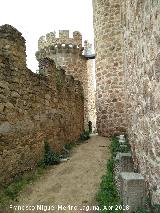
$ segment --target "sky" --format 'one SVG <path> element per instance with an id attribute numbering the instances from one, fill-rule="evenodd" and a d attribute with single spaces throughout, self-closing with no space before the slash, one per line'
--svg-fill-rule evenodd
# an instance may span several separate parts
<path id="1" fill-rule="evenodd" d="M 83 41 L 85 40 L 89 40 L 89 42 L 93 43 L 93 19 L 92 4 L 92 0 L 2 0 L 1 3 L 0 21 L 0 25 L 7 24 L 11 25 L 21 32 L 26 41 L 27 64 L 28 68 L 35 72 L 38 68 L 38 63 L 35 57 L 35 53 L 38 49 L 38 41 L 39 37 L 47 34 L 45 33 L 61 30 L 80 31 L 83 37 Z"/>

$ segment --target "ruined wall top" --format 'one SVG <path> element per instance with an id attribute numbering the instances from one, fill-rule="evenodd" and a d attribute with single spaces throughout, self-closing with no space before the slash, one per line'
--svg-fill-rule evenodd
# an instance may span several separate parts
<path id="1" fill-rule="evenodd" d="M 22 70 L 26 65 L 26 49 L 25 40 L 23 37 L 21 32 L 20 32 L 12 26 L 7 24 L 0 26 L 0 56 L 1 56 L 15 62 L 17 67 L 18 67 Z"/>
<path id="2" fill-rule="evenodd" d="M 70 38 L 69 35 L 69 30 L 59 30 L 59 37 L 57 36 L 55 31 L 53 32 L 47 33 L 46 36 L 41 36 L 38 41 L 38 50 L 44 49 L 44 48 L 53 45 L 51 46 L 61 45 L 59 44 L 63 45 L 61 44 L 76 46 L 81 49 L 82 47 L 82 36 L 80 32 L 76 31 L 73 32 L 73 38 Z"/>
<path id="3" fill-rule="evenodd" d="M 25 39 L 23 38 L 22 33 L 17 30 L 17 29 L 10 25 L 6 24 L 1 26 L 0 27 L 0 37 L 1 39 L 5 39 L 16 42 L 20 42 L 20 40 L 22 44 L 25 45 Z"/>

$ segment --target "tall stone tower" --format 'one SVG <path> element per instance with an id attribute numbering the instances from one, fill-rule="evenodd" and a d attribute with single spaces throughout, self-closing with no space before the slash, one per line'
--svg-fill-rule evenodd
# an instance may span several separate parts
<path id="1" fill-rule="evenodd" d="M 98 132 L 103 135 L 108 135 L 127 129 L 127 132 L 132 151 L 132 156 L 136 170 L 140 172 L 144 177 L 147 184 L 147 191 L 149 188 L 152 204 L 160 204 L 160 153 L 159 149 L 160 145 L 160 1 L 140 0 L 93 0 L 96 59 L 97 100 Z"/>
<path id="2" fill-rule="evenodd" d="M 92 44 L 87 41 L 88 40 L 84 41 L 84 54 L 87 59 L 87 67 L 88 85 L 88 109 L 89 113 L 88 120 L 91 121 L 92 121 L 92 128 L 95 133 L 96 129 L 96 118 L 97 120 L 96 111 L 96 90 L 95 73 L 95 54 L 93 52 Z"/>
<path id="3" fill-rule="evenodd" d="M 123 59 L 122 36 L 121 17 L 120 10 L 120 0 L 93 0 L 94 24 L 95 41 L 96 63 L 96 88 L 97 92 L 96 96 L 97 114 L 97 125 L 98 133 L 104 136 L 108 136 L 125 131 L 125 113 L 124 80 L 124 75 L 122 63 Z"/>
<path id="4" fill-rule="evenodd" d="M 38 42 L 38 50 L 36 53 L 37 60 L 42 60 L 40 59 L 46 57 L 54 60 L 57 66 L 61 66 L 66 72 L 66 74 L 71 75 L 73 76 L 75 80 L 79 80 L 82 84 L 84 91 L 84 104 L 84 129 L 88 129 L 88 122 L 92 116 L 90 116 L 90 105 L 91 101 L 88 101 L 89 97 L 93 90 L 92 87 L 93 83 L 90 81 L 93 81 L 93 77 L 88 77 L 94 73 L 91 72 L 93 71 L 88 69 L 88 61 L 89 57 L 85 55 L 83 55 L 83 51 L 84 49 L 82 46 L 82 36 L 80 32 L 76 31 L 73 32 L 73 36 L 71 39 L 69 36 L 69 30 L 60 30 L 59 33 L 59 37 L 57 37 L 55 32 L 52 32 L 45 35 L 47 36 L 41 36 Z M 95 105 L 94 103 L 94 107 L 95 109 Z"/>

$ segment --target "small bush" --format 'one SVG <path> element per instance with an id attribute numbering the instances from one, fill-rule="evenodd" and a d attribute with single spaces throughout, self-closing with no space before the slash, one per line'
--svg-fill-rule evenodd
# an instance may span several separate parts
<path id="1" fill-rule="evenodd" d="M 128 146 L 124 147 L 120 147 L 119 152 L 124 153 L 130 152 L 131 150 L 130 146 L 126 144 L 123 144 Z"/>
<path id="2" fill-rule="evenodd" d="M 44 144 L 44 157 L 42 161 L 40 161 L 39 166 L 43 166 L 42 167 L 44 166 L 53 165 L 60 163 L 60 155 L 53 151 L 50 147 L 47 141 L 45 141 Z"/>
<path id="3" fill-rule="evenodd" d="M 64 148 L 68 150 L 70 150 L 77 145 L 75 144 L 77 143 L 68 143 L 70 144 L 65 144 Z"/>
<path id="4" fill-rule="evenodd" d="M 88 140 L 90 138 L 90 134 L 89 131 L 84 131 L 84 132 L 80 134 L 80 140 L 83 141 Z"/>

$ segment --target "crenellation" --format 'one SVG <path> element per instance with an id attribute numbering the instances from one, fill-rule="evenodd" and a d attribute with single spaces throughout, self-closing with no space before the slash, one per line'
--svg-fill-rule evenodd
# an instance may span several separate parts
<path id="1" fill-rule="evenodd" d="M 73 42 L 76 46 L 77 44 L 80 49 L 82 46 L 82 36 L 80 32 L 76 31 L 74 31 L 73 34 L 73 38 L 74 42 Z"/>
<path id="2" fill-rule="evenodd" d="M 44 48 L 46 45 L 46 43 L 45 36 L 41 36 L 38 41 L 38 48 L 39 50 L 44 49 Z"/>
<path id="3" fill-rule="evenodd" d="M 83 49 L 81 49 L 76 45 L 68 44 L 64 44 L 66 45 L 62 44 L 59 43 L 54 45 L 52 44 L 48 46 L 43 46 L 40 50 L 36 52 L 36 57 L 38 58 L 48 56 L 54 54 L 52 55 L 59 53 L 69 54 L 71 53 L 76 55 L 74 56 L 79 55 L 83 56 L 82 55 Z M 40 46 L 42 47 L 42 45 Z"/>
<path id="4" fill-rule="evenodd" d="M 59 44 L 63 45 L 63 44 L 67 45 L 71 45 L 74 46 L 74 45 L 78 46 L 76 47 L 81 49 L 82 47 L 82 36 L 80 32 L 76 31 L 73 32 L 73 38 L 70 38 L 69 35 L 69 30 L 59 30 L 59 38 L 56 34 L 56 32 L 51 32 L 46 34 L 46 36 L 41 36 L 38 41 L 38 50 L 44 49 L 44 48 L 49 46 L 51 45 L 55 46 Z"/>
<path id="5" fill-rule="evenodd" d="M 0 150 L 1 156 L 0 161 L 0 165 L 1 180 L 1 184 L 8 183 L 17 173 L 22 172 L 35 167 L 41 158 L 44 150 L 44 140 L 47 140 L 51 146 L 55 151 L 60 152 L 65 144 L 79 139 L 80 133 L 84 132 L 84 125 L 87 130 L 89 117 L 88 106 L 88 83 L 89 72 L 87 69 L 87 59 L 82 53 L 82 36 L 78 31 L 74 32 L 73 38 L 69 38 L 69 31 L 60 31 L 60 35 L 57 39 L 55 33 L 49 33 L 45 36 L 40 37 L 38 44 L 39 51 L 36 52 L 36 57 L 39 63 L 39 73 L 34 73 L 26 67 L 26 52 L 25 39 L 21 36 L 23 35 L 10 25 L 5 25 L 0 28 L 0 84 L 1 90 L 0 103 L 0 138 L 4 141 L 5 146 L 2 145 Z M 10 153 L 6 159 L 6 152 Z M 20 153 L 19 149 L 23 150 Z"/>
<path id="6" fill-rule="evenodd" d="M 57 42 L 55 42 L 56 40 L 56 32 L 49 32 L 51 33 L 47 33 L 46 36 L 46 42 L 50 45 Z M 45 38 L 44 39 L 45 41 Z"/>
<path id="7" fill-rule="evenodd" d="M 59 30 L 59 38 L 62 39 L 67 39 L 65 40 L 69 39 L 69 30 Z"/>

